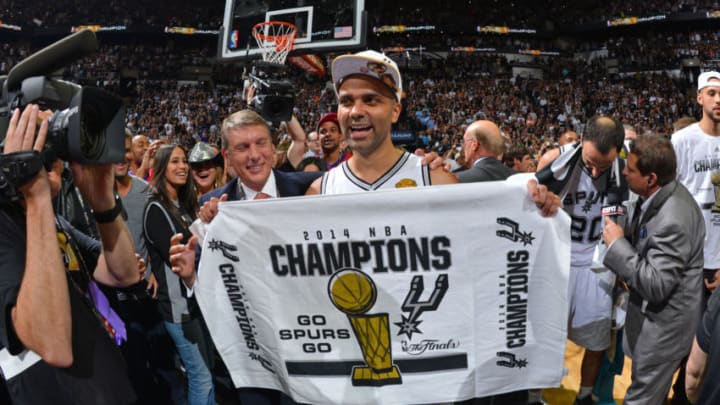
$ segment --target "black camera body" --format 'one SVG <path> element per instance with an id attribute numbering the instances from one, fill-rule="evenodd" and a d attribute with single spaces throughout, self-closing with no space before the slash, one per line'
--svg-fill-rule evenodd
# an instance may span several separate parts
<path id="1" fill-rule="evenodd" d="M 281 122 L 289 122 L 292 116 L 295 99 L 294 92 L 294 86 L 292 82 L 286 79 L 284 73 L 286 66 L 272 63 L 255 61 L 253 65 L 252 71 L 249 76 L 250 82 L 255 88 L 255 93 L 248 106 L 261 115 L 265 120 L 277 125 Z"/>
<path id="2" fill-rule="evenodd" d="M 48 77 L 54 71 L 78 59 L 96 53 L 97 41 L 94 33 L 88 29 L 65 38 L 35 53 L 13 67 L 7 77 L 0 77 L 0 138 L 4 139 L 13 111 L 17 108 L 22 109 L 29 104 L 37 104 L 43 109 L 50 109 L 55 111 L 50 118 L 45 148 L 41 155 L 46 169 L 58 158 L 85 164 L 101 164 L 121 162 L 125 161 L 124 133 L 125 106 L 120 98 L 106 91 Z M 22 175 L 6 176 L 4 184 L 0 184 L 0 200 L 8 196 L 17 196 L 11 200 L 19 199 L 19 193 L 6 187 L 18 187 L 25 183 L 18 184 L 19 179 L 32 179 L 39 168 L 33 173 L 26 173 Z M 16 162 L 20 155 L 6 154 L 0 160 L 0 173 L 7 173 L 11 170 L 17 171 L 19 166 L 28 169 L 36 166 Z"/>

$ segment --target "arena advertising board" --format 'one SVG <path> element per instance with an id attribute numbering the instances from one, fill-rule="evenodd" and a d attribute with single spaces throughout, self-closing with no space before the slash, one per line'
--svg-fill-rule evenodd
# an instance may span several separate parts
<path id="1" fill-rule="evenodd" d="M 368 193 L 223 203 L 204 240 L 195 293 L 215 343 L 237 387 L 261 387 L 282 390 L 298 402 L 320 404 L 394 404 L 447 402 L 528 388 L 559 386 L 563 371 L 567 315 L 567 287 L 570 245 L 569 218 L 562 212 L 553 218 L 542 218 L 528 195 L 524 180 L 383 191 Z"/>

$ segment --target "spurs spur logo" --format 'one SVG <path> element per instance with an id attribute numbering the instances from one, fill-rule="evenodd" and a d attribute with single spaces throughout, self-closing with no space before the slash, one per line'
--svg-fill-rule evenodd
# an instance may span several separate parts
<path id="1" fill-rule="evenodd" d="M 496 235 L 510 240 L 514 242 L 522 242 L 524 246 L 531 245 L 535 237 L 532 236 L 532 232 L 524 232 L 520 231 L 518 223 L 506 217 L 501 217 L 496 219 L 499 225 L 507 226 L 509 229 L 509 231 L 505 229 L 496 231 Z"/>
<path id="2" fill-rule="evenodd" d="M 522 368 L 527 367 L 528 363 L 527 359 L 520 359 L 516 358 L 515 354 L 508 352 L 497 352 L 496 354 L 500 359 L 496 363 L 497 367 L 498 366 L 510 368 Z"/>
<path id="3" fill-rule="evenodd" d="M 403 312 L 410 312 L 408 317 L 401 315 L 402 321 L 393 323 L 400 328 L 398 335 L 406 334 L 410 340 L 413 333 L 422 333 L 418 327 L 422 321 L 418 319 L 422 313 L 426 311 L 435 311 L 438 307 L 448 289 L 448 276 L 444 274 L 439 276 L 436 280 L 434 289 L 429 299 L 420 302 L 420 298 L 424 290 L 423 276 L 414 276 L 411 282 L 411 287 L 407 295 L 401 308 Z"/>
<path id="4" fill-rule="evenodd" d="M 235 262 L 239 262 L 239 257 L 236 255 L 229 252 L 234 252 L 238 250 L 237 246 L 231 245 L 223 241 L 213 239 L 209 242 L 208 246 L 211 251 L 221 250 L 224 257 Z"/>

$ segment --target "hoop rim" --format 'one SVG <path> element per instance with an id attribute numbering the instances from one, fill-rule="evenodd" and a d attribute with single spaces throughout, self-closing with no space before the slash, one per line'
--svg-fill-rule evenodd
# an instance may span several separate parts
<path id="1" fill-rule="evenodd" d="M 297 31 L 297 27 L 293 24 L 288 22 L 280 21 L 266 21 L 255 24 L 252 29 L 252 34 L 255 38 L 259 40 L 268 42 L 277 40 L 277 38 L 289 38 L 290 36 L 294 37 Z M 287 34 L 270 35 L 266 35 L 261 32 L 264 26 L 284 26 L 290 30 Z"/>

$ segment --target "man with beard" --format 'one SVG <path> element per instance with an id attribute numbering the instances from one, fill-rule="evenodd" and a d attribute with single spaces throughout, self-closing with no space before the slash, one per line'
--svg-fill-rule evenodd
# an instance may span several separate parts
<path id="1" fill-rule="evenodd" d="M 132 136 L 126 132 L 125 141 L 125 161 L 121 163 L 117 163 L 113 164 L 114 177 L 115 181 L 115 188 L 123 202 L 127 216 L 126 220 L 132 236 L 136 252 L 140 254 L 145 259 L 147 255 L 144 237 L 142 235 L 142 213 L 148 198 L 148 183 L 138 177 L 131 174 L 130 170 L 134 157 L 134 152 L 132 146 Z"/>
<path id="2" fill-rule="evenodd" d="M 696 101 L 702 107 L 702 117 L 700 121 L 689 125 L 674 133 L 671 138 L 676 154 L 677 161 L 678 181 L 688 189 L 701 209 L 704 217 L 706 233 L 704 249 L 704 302 L 720 283 L 720 222 L 720 212 L 718 198 L 720 189 L 720 72 L 712 71 L 699 74 Z M 673 387 L 673 405 L 689 404 L 685 397 L 684 378 L 685 373 L 682 366 L 680 376 Z"/>
<path id="3" fill-rule="evenodd" d="M 367 51 L 352 55 L 344 55 L 333 60 L 332 77 L 338 97 L 338 112 L 326 114 L 320 121 L 318 126 L 325 159 L 329 167 L 341 166 L 343 170 L 331 170 L 321 179 L 316 180 L 308 191 L 309 194 L 332 194 L 375 190 L 381 188 L 425 186 L 431 184 L 446 184 L 457 183 L 456 177 L 440 168 L 433 170 L 421 163 L 421 158 L 396 148 L 392 143 L 390 132 L 392 124 L 398 120 L 401 110 L 402 83 L 399 71 L 394 61 L 375 51 Z M 341 143 L 343 135 L 354 154 L 344 162 L 338 152 L 332 152 Z"/>
<path id="4" fill-rule="evenodd" d="M 432 169 L 422 163 L 420 158 L 394 146 L 391 137 L 391 126 L 399 118 L 401 110 L 402 80 L 396 63 L 386 56 L 375 51 L 365 51 L 356 54 L 340 56 L 333 61 L 332 76 L 338 98 L 338 110 L 336 118 L 349 147 L 353 150 L 353 155 L 336 170 L 331 170 L 313 183 L 307 194 L 338 194 L 406 187 L 420 187 L 441 184 L 458 183 L 458 177 L 439 168 Z M 464 137 L 466 143 L 482 135 L 477 132 L 487 129 L 492 133 L 484 144 L 493 152 L 477 154 L 497 161 L 496 156 L 502 153 L 502 138 L 496 125 L 488 121 L 472 123 Z M 554 215 L 561 204 L 558 195 L 547 192 L 546 186 L 538 186 L 534 179 L 527 184 L 532 198 L 545 216 Z M 502 402 L 505 403 L 527 403 L 527 393 L 525 391 L 495 398 L 479 398 L 462 403 L 491 403 L 508 399 L 515 399 L 521 402 Z M 498 175 L 492 179 L 504 179 L 508 175 Z M 503 166 L 498 160 L 496 165 Z"/>
<path id="5" fill-rule="evenodd" d="M 427 186 L 433 184 L 450 184 L 458 182 L 457 177 L 441 168 L 432 169 L 423 163 L 419 157 L 396 148 L 391 141 L 391 125 L 398 120 L 402 109 L 402 80 L 396 63 L 385 55 L 374 51 L 366 51 L 355 54 L 339 56 L 332 63 L 332 78 L 338 98 L 338 111 L 335 118 L 353 154 L 347 161 L 341 163 L 342 170 L 331 170 L 312 184 L 307 194 L 335 194 L 393 188 Z M 553 215 L 560 204 L 559 197 L 531 180 L 528 185 L 532 198 L 545 216 Z"/>
<path id="6" fill-rule="evenodd" d="M 720 278 L 717 273 L 720 267 L 720 203 L 717 199 L 720 189 L 720 181 L 716 178 L 720 177 L 720 72 L 705 72 L 700 75 L 698 80 L 697 103 L 702 107 L 703 113 L 701 120 L 673 134 L 671 139 L 677 155 L 678 171 L 678 179 L 691 193 L 702 210 L 705 220 L 706 231 L 704 272 L 705 276 L 706 296 L 720 284 Z"/>

